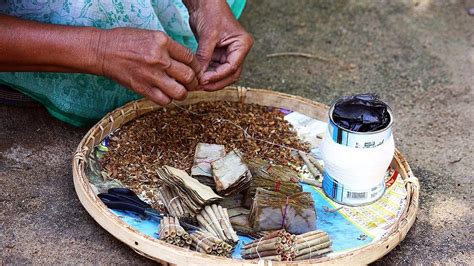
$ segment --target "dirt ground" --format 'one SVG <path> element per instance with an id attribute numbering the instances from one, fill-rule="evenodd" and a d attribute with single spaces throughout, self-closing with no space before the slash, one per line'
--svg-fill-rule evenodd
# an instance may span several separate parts
<path id="1" fill-rule="evenodd" d="M 311 1 L 260 0 L 250 1 L 241 20 L 243 25 L 255 36 L 255 45 L 246 62 L 246 68 L 239 85 L 272 89 L 306 97 L 328 104 L 337 97 L 360 92 L 374 92 L 390 103 L 395 113 L 396 121 L 394 132 L 398 148 L 405 154 L 421 184 L 420 209 L 417 220 L 404 241 L 391 252 L 374 264 L 439 263 L 474 264 L 473 204 L 474 118 L 474 17 L 468 16 L 462 1 L 425 0 L 401 1 L 357 1 L 327 0 Z M 2 264 L 61 263 L 147 264 L 152 262 L 136 254 L 97 225 L 81 206 L 73 188 L 71 168 L 72 154 L 87 129 L 78 129 L 53 120 L 43 108 L 17 108 L 0 106 L 0 240 Z M 310 53 L 330 60 L 323 60 L 294 57 L 279 57 L 267 58 L 268 53 L 301 52 Z"/>

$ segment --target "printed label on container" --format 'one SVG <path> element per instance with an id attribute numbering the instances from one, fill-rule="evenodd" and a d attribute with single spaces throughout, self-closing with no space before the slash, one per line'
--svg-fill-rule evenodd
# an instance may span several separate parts
<path id="1" fill-rule="evenodd" d="M 377 133 L 367 134 L 369 133 L 356 133 L 345 130 L 338 127 L 334 122 L 330 120 L 329 123 L 329 133 L 332 140 L 336 143 L 346 146 L 356 148 L 373 148 L 381 145 L 385 142 L 391 137 L 392 131 L 391 127 L 387 129 Z"/>
<path id="2" fill-rule="evenodd" d="M 351 188 L 342 184 L 328 174 L 325 170 L 323 173 L 323 179 L 322 186 L 323 190 L 327 196 L 338 203 L 356 206 L 365 204 L 370 203 L 380 198 L 383 194 L 385 190 L 385 181 L 376 186 L 364 191 L 351 189 Z"/>

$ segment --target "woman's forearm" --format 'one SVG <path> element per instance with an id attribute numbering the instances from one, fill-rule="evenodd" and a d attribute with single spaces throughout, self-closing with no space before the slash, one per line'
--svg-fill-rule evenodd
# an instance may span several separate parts
<path id="1" fill-rule="evenodd" d="M 101 30 L 91 27 L 78 27 L 58 25 L 46 24 L 25 20 L 3 15 L 0 15 L 0 71 L 16 71 L 20 72 L 37 71 L 71 72 L 86 73 L 101 75 L 102 71 L 100 53 L 101 46 L 100 44 Z"/>
<path id="2" fill-rule="evenodd" d="M 173 40 L 162 31 L 148 30 L 133 28 L 116 28 L 108 30 L 103 30 L 91 27 L 79 27 L 44 24 L 0 15 L 0 71 L 29 71 L 42 72 L 46 71 L 86 73 L 104 76 L 114 80 L 125 87 L 129 88 L 159 104 L 166 105 L 173 99 L 182 101 L 186 96 L 188 90 L 196 90 L 199 84 L 196 76 L 200 72 L 200 65 L 192 51 Z"/>

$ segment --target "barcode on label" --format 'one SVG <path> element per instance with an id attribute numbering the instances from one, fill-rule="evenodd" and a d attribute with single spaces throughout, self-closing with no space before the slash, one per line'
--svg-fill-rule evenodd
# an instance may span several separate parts
<path id="1" fill-rule="evenodd" d="M 367 192 L 349 192 L 348 190 L 347 194 L 347 198 L 356 199 L 363 199 L 367 198 Z"/>

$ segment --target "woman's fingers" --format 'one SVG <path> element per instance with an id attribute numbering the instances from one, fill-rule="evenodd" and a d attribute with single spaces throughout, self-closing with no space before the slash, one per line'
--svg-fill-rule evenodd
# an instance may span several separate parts
<path id="1" fill-rule="evenodd" d="M 214 53 L 214 49 L 216 48 L 217 40 L 215 36 L 209 36 L 207 37 L 203 36 L 199 39 L 198 48 L 196 54 L 196 58 L 197 58 L 202 68 L 202 72 L 206 71 L 212 59 L 212 57 Z"/>
<path id="2" fill-rule="evenodd" d="M 251 38 L 247 41 L 236 41 L 230 44 L 227 48 L 225 62 L 212 71 L 205 71 L 201 78 L 201 83 L 204 84 L 219 81 L 233 75 L 242 65 L 244 61 L 246 56 L 252 45 Z"/>
<path id="3" fill-rule="evenodd" d="M 167 74 L 185 87 L 189 91 L 195 90 L 199 87 L 199 83 L 197 79 L 196 74 L 193 69 L 184 64 L 174 60 L 172 60 L 169 68 L 165 70 Z"/>
<path id="4" fill-rule="evenodd" d="M 215 67 L 212 69 L 210 69 L 203 74 L 201 80 L 202 80 L 202 84 L 207 84 L 218 81 L 224 79 L 235 72 L 236 72 L 239 67 L 239 66 L 232 65 L 228 62 L 226 62 L 222 64 L 214 64 Z"/>
<path id="5" fill-rule="evenodd" d="M 242 71 L 242 67 L 239 67 L 234 73 L 227 77 L 221 80 L 215 82 L 209 83 L 201 87 L 205 90 L 208 91 L 213 91 L 221 89 L 238 81 L 239 78 Z"/>
<path id="6" fill-rule="evenodd" d="M 150 82 L 147 82 L 147 85 L 140 85 L 138 84 L 134 86 L 136 91 L 158 104 L 164 106 L 168 104 L 173 100 L 183 100 L 187 97 L 187 92 L 186 88 L 175 80 L 164 73 L 153 75 L 150 81 L 149 77 L 147 78 Z"/>
<path id="7" fill-rule="evenodd" d="M 199 86 L 198 78 L 201 74 L 201 65 L 196 57 L 191 50 L 185 47 L 173 40 L 171 40 L 169 51 L 169 56 L 173 59 L 170 66 L 166 71 L 167 74 L 173 78 L 186 87 L 186 89 L 190 91 L 197 90 Z"/>
<path id="8" fill-rule="evenodd" d="M 171 99 L 160 90 L 161 89 L 150 87 L 148 87 L 144 89 L 142 94 L 146 97 L 150 99 L 152 101 L 162 106 L 164 106 L 170 103 L 171 101 Z"/>
<path id="9" fill-rule="evenodd" d="M 183 46 L 175 41 L 170 39 L 169 53 L 170 57 L 186 65 L 187 65 L 197 74 L 201 72 L 201 65 L 194 54 L 193 54 L 191 50 Z"/>
<path id="10" fill-rule="evenodd" d="M 184 86 L 176 81 L 176 80 L 166 75 L 158 75 L 153 82 L 153 87 L 158 87 L 165 95 L 171 99 L 180 100 L 184 100 L 186 97 L 188 92 Z"/>
<path id="11" fill-rule="evenodd" d="M 227 59 L 226 50 L 225 48 L 215 48 L 214 52 L 212 56 L 212 60 L 213 62 L 217 62 L 222 64 L 226 62 Z"/>

